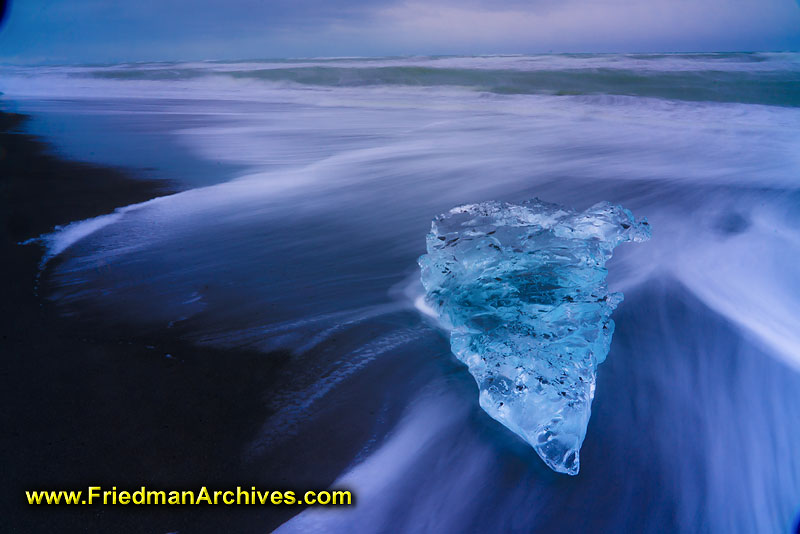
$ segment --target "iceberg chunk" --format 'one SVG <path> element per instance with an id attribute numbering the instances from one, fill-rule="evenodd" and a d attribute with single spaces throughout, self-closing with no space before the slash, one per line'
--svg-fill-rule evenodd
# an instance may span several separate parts
<path id="1" fill-rule="evenodd" d="M 517 205 L 500 202 L 489 202 L 460 206 L 434 219 L 427 240 L 427 253 L 419 258 L 426 302 L 450 331 L 451 350 L 468 367 L 478 384 L 482 409 L 528 442 L 552 470 L 575 475 L 579 470 L 579 451 L 585 436 L 594 394 L 597 365 L 606 360 L 615 324 L 609 317 L 623 297 L 621 293 L 608 293 L 605 264 L 619 242 L 649 240 L 650 228 L 646 219 L 636 221 L 630 211 L 606 202 L 598 203 L 582 213 L 536 199 Z"/>

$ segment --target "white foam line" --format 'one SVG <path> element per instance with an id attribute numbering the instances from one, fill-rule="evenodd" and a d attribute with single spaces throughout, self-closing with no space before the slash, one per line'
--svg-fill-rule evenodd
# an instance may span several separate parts
<path id="1" fill-rule="evenodd" d="M 280 398 L 281 409 L 265 423 L 260 438 L 251 445 L 251 454 L 268 445 L 296 434 L 299 422 L 304 420 L 316 404 L 333 390 L 335 386 L 362 369 L 382 354 L 392 351 L 419 338 L 424 330 L 421 326 L 394 331 L 373 340 L 347 355 L 337 362 L 331 371 L 309 386 L 299 391 L 288 392 L 284 398 Z"/>
<path id="2" fill-rule="evenodd" d="M 114 212 L 87 219 L 72 222 L 66 225 L 56 226 L 53 231 L 24 241 L 17 244 L 21 245 L 40 244 L 46 249 L 39 267 L 44 267 L 46 263 L 80 241 L 102 229 L 120 220 L 127 212 L 135 210 L 164 197 L 158 197 L 144 202 L 118 208 Z"/>
<path id="3" fill-rule="evenodd" d="M 303 534 L 364 531 L 372 532 L 385 530 L 387 514 L 390 508 L 385 505 L 391 500 L 391 493 L 413 467 L 425 450 L 442 438 L 448 430 L 461 423 L 467 412 L 467 405 L 456 396 L 426 393 L 422 395 L 409 409 L 390 437 L 381 447 L 362 462 L 345 473 L 334 483 L 333 487 L 353 488 L 357 493 L 360 505 L 351 509 L 309 508 L 282 525 L 274 532 L 285 534 L 297 532 Z"/>
<path id="4" fill-rule="evenodd" d="M 322 326 L 322 330 L 303 345 L 297 349 L 298 353 L 305 352 L 325 339 L 318 337 L 326 333 L 335 331 L 341 328 L 362 322 L 371 318 L 393 313 L 403 309 L 400 304 L 387 304 L 375 305 L 313 316 L 290 321 L 215 334 L 206 334 L 195 339 L 196 344 L 204 345 L 248 346 L 255 342 L 263 341 L 264 337 L 273 336 L 302 329 L 325 322 L 335 322 L 334 326 Z"/>

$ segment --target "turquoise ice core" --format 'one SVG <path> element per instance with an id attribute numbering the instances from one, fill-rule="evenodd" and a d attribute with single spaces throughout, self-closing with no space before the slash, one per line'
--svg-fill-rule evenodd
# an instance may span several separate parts
<path id="1" fill-rule="evenodd" d="M 427 238 L 427 253 L 418 259 L 427 302 L 450 332 L 451 352 L 466 365 L 479 386 L 481 406 L 487 413 L 527 441 L 551 469 L 575 476 L 580 468 L 579 452 L 586 433 L 595 387 L 596 368 L 608 355 L 614 327 L 611 313 L 622 300 L 622 293 L 608 293 L 605 264 L 619 242 L 649 240 L 651 228 L 645 219 L 635 220 L 630 211 L 604 201 L 580 212 L 536 199 L 518 205 L 494 201 L 457 207 L 435 218 Z"/>

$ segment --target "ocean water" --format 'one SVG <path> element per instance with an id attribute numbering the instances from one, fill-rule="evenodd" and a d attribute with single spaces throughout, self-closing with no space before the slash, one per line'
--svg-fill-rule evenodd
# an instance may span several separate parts
<path id="1" fill-rule="evenodd" d="M 0 90 L 8 104 L 35 117 L 29 126 L 69 157 L 134 168 L 164 178 L 179 192 L 60 229 L 42 239 L 47 251 L 41 290 L 63 313 L 110 328 L 121 323 L 145 333 L 167 329 L 199 344 L 290 352 L 264 402 L 270 415 L 241 453 L 257 470 L 286 470 L 297 485 L 327 483 L 352 488 L 359 504 L 351 509 L 307 509 L 280 527 L 279 532 L 792 532 L 800 504 L 800 54 L 769 54 L 615 55 L 359 58 L 32 67 L 0 66 Z M 610 354 L 598 373 L 597 391 L 577 478 L 549 473 L 531 448 L 479 410 L 475 382 L 450 353 L 447 339 L 413 305 L 420 293 L 417 264 L 432 217 L 458 204 L 491 200 L 517 202 L 534 197 L 583 209 L 601 200 L 621 203 L 654 227 L 649 243 L 620 246 L 609 264 L 609 288 L 625 293 Z"/>

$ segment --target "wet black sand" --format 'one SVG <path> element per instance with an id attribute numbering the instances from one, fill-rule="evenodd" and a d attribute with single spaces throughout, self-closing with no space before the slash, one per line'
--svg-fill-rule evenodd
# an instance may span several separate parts
<path id="1" fill-rule="evenodd" d="M 163 183 L 130 178 L 124 171 L 62 160 L 48 151 L 47 145 L 20 130 L 25 116 L 0 112 L 0 252 L 3 288 L 0 303 L 0 353 L 2 357 L 2 421 L 0 425 L 3 463 L 2 532 L 263 532 L 300 510 L 180 507 L 27 506 L 24 491 L 32 489 L 85 489 L 89 485 L 162 488 L 285 483 L 285 477 L 243 460 L 242 450 L 265 420 L 263 395 L 275 370 L 288 355 L 197 348 L 163 331 L 141 336 L 117 328 L 107 329 L 59 316 L 34 290 L 41 249 L 37 246 L 18 246 L 18 242 L 51 230 L 55 225 L 107 213 L 115 208 L 168 193 Z"/>

